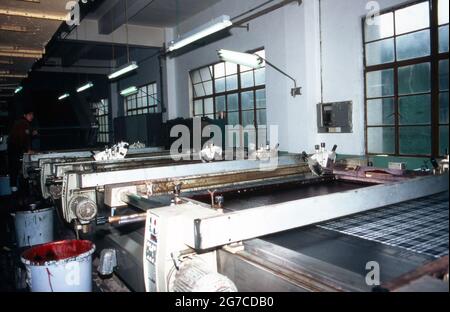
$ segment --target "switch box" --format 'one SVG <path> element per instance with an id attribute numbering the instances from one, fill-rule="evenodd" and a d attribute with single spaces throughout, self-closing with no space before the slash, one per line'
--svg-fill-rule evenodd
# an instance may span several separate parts
<path id="1" fill-rule="evenodd" d="M 318 133 L 352 133 L 353 129 L 352 122 L 352 103 L 350 100 L 345 102 L 321 103 L 320 102 L 317 106 Z"/>

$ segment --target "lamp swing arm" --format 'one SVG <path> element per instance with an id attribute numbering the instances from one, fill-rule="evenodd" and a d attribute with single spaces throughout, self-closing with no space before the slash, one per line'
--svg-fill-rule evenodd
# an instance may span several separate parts
<path id="1" fill-rule="evenodd" d="M 273 64 L 262 57 L 261 56 L 257 56 L 267 64 L 282 74 L 290 79 L 294 82 L 294 87 L 295 88 L 291 89 L 291 95 L 295 97 L 297 95 L 301 95 L 301 87 L 298 87 L 296 79 L 295 79 L 291 76 L 282 70 L 278 67 Z"/>

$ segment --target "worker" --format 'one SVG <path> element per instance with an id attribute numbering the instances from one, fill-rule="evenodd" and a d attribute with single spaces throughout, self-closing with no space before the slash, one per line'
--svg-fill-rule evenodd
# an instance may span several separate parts
<path id="1" fill-rule="evenodd" d="M 13 194 L 18 192 L 18 182 L 21 165 L 21 161 L 24 153 L 32 153 L 31 142 L 32 144 L 32 136 L 38 135 L 37 131 L 33 131 L 31 125 L 34 118 L 34 113 L 31 109 L 27 109 L 21 118 L 15 121 L 11 129 L 8 140 L 8 164 L 11 190 Z"/>

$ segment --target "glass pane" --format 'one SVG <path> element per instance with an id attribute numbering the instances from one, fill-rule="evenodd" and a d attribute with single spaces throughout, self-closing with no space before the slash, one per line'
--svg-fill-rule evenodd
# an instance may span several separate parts
<path id="1" fill-rule="evenodd" d="M 257 90 L 256 93 L 256 108 L 266 108 L 266 96 L 265 89 L 261 89 L 263 90 Z"/>
<path id="2" fill-rule="evenodd" d="M 400 67 L 398 71 L 399 87 L 399 94 L 411 94 L 425 92 L 430 92 L 431 88 L 430 69 L 430 63 L 421 63 L 423 64 L 411 65 L 413 66 Z"/>
<path id="3" fill-rule="evenodd" d="M 248 91 L 250 92 L 245 92 L 241 93 L 241 110 L 255 109 L 254 108 L 254 95 L 253 91 Z"/>
<path id="4" fill-rule="evenodd" d="M 142 105 L 142 98 L 138 98 L 137 101 L 137 106 L 138 108 L 142 107 L 143 103 Z"/>
<path id="5" fill-rule="evenodd" d="M 366 20 L 365 27 L 365 41 L 367 42 L 388 37 L 392 37 L 394 34 L 394 30 L 393 23 L 394 25 L 393 17 L 393 13 L 391 12 L 383 15 L 376 16 L 372 19 Z"/>
<path id="6" fill-rule="evenodd" d="M 249 125 L 254 125 L 254 111 L 252 110 L 250 111 L 243 111 L 242 114 L 242 126 L 245 127 Z"/>
<path id="7" fill-rule="evenodd" d="M 449 93 L 447 92 L 445 92 L 440 94 L 440 124 L 448 124 L 449 122 Z"/>
<path id="8" fill-rule="evenodd" d="M 227 96 L 228 104 L 228 111 L 237 111 L 239 110 L 238 95 L 239 94 L 232 94 Z"/>
<path id="9" fill-rule="evenodd" d="M 441 126 L 440 129 L 440 155 L 443 156 L 447 155 L 449 148 L 449 127 L 447 126 Z"/>
<path id="10" fill-rule="evenodd" d="M 205 67 L 205 68 L 200 69 L 200 74 L 203 82 L 204 81 L 212 80 L 212 75 L 209 67 Z"/>
<path id="11" fill-rule="evenodd" d="M 367 73 L 367 97 L 370 98 L 388 96 L 394 95 L 394 84 L 393 79 L 394 81 L 393 69 L 388 69 L 390 70 L 376 71 Z"/>
<path id="12" fill-rule="evenodd" d="M 204 113 L 207 114 L 214 114 L 214 111 L 213 98 L 208 98 L 204 100 Z"/>
<path id="13" fill-rule="evenodd" d="M 215 82 L 215 92 L 217 93 L 224 92 L 225 90 L 225 78 L 219 78 L 221 79 L 216 79 Z"/>
<path id="14" fill-rule="evenodd" d="M 439 53 L 449 52 L 449 26 L 447 25 L 448 26 L 443 26 L 439 28 Z"/>
<path id="15" fill-rule="evenodd" d="M 203 88 L 203 84 L 201 82 L 200 84 L 194 85 L 195 95 L 196 97 L 200 97 L 205 96 L 205 92 Z"/>
<path id="16" fill-rule="evenodd" d="M 394 52 L 394 39 L 390 38 L 392 39 L 388 39 L 367 44 L 366 45 L 366 61 L 368 67 L 374 65 L 387 63 L 395 61 Z"/>
<path id="17" fill-rule="evenodd" d="M 439 79 L 440 91 L 448 91 L 449 89 L 449 60 L 447 59 L 448 60 L 443 60 L 439 62 Z"/>
<path id="18" fill-rule="evenodd" d="M 267 125 L 267 120 L 266 111 L 265 109 L 261 109 L 256 111 L 257 117 L 257 124 L 260 125 Z"/>
<path id="19" fill-rule="evenodd" d="M 254 74 L 255 76 L 255 85 L 257 86 L 266 84 L 265 83 L 265 68 L 263 68 L 255 70 Z"/>
<path id="20" fill-rule="evenodd" d="M 212 81 L 209 81 L 204 83 L 204 87 L 206 92 L 205 95 L 212 95 L 213 93 L 213 86 Z"/>
<path id="21" fill-rule="evenodd" d="M 395 121 L 394 102 L 393 98 L 384 98 L 386 99 L 367 100 L 367 122 L 368 126 L 393 125 L 394 125 Z"/>
<path id="22" fill-rule="evenodd" d="M 375 154 L 395 154 L 395 131 L 393 127 L 381 127 L 379 128 L 367 128 L 368 140 L 368 153 Z"/>
<path id="23" fill-rule="evenodd" d="M 449 0 L 439 0 L 438 7 L 438 19 L 439 25 L 445 24 L 449 23 Z"/>
<path id="24" fill-rule="evenodd" d="M 252 67 L 248 67 L 243 65 L 239 65 L 239 69 L 240 73 L 241 73 L 252 70 L 254 69 Z"/>
<path id="25" fill-rule="evenodd" d="M 225 63 L 226 69 L 226 74 L 227 76 L 237 74 L 237 65 L 232 63 L 227 63 L 229 62 Z"/>
<path id="26" fill-rule="evenodd" d="M 395 11 L 396 16 L 395 17 L 396 33 L 397 35 L 406 33 L 421 29 L 428 28 L 430 24 L 429 3 L 428 1 L 417 4 Z"/>
<path id="27" fill-rule="evenodd" d="M 253 71 L 249 71 L 241 74 L 241 88 L 246 88 L 253 87 L 254 85 Z"/>
<path id="28" fill-rule="evenodd" d="M 191 73 L 191 77 L 193 84 L 197 84 L 197 83 L 201 82 L 200 71 L 198 70 L 196 70 Z"/>
<path id="29" fill-rule="evenodd" d="M 220 97 L 216 97 L 215 101 L 216 107 L 216 112 L 226 112 L 226 103 L 225 96 L 218 96 Z"/>
<path id="30" fill-rule="evenodd" d="M 237 75 L 233 75 L 231 76 L 227 76 L 226 79 L 226 87 L 227 91 L 234 90 L 238 88 L 238 80 Z"/>
<path id="31" fill-rule="evenodd" d="M 400 127 L 400 154 L 407 155 L 427 155 L 431 154 L 431 127 Z"/>
<path id="32" fill-rule="evenodd" d="M 152 102 L 152 104 L 155 100 L 153 96 L 150 96 L 142 98 L 142 104 L 145 108 L 146 107 L 149 105 L 149 99 L 150 97 L 150 102 Z"/>
<path id="33" fill-rule="evenodd" d="M 230 112 L 232 113 L 228 113 L 228 124 L 231 125 L 236 126 L 234 125 L 239 125 L 239 113 L 237 112 Z"/>
<path id="34" fill-rule="evenodd" d="M 415 58 L 426 56 L 430 55 L 430 30 L 422 31 L 397 37 L 397 59 L 398 61 Z"/>
<path id="35" fill-rule="evenodd" d="M 225 76 L 225 63 L 221 62 L 223 63 L 216 64 L 214 67 L 214 72 L 215 78 L 220 78 Z"/>
<path id="36" fill-rule="evenodd" d="M 421 95 L 417 96 L 399 97 L 399 119 L 401 125 L 422 124 L 431 124 L 431 95 Z"/>
<path id="37" fill-rule="evenodd" d="M 157 102 L 155 98 L 154 97 L 150 97 L 148 101 L 147 106 L 152 106 L 157 104 Z"/>
<path id="38" fill-rule="evenodd" d="M 194 102 L 194 114 L 197 115 L 202 115 L 203 113 L 203 101 L 201 100 L 199 100 Z"/>

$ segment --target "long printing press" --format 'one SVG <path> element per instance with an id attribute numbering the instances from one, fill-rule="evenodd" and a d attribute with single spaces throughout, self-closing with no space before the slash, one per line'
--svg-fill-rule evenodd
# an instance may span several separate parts
<path id="1" fill-rule="evenodd" d="M 66 223 L 70 224 L 94 241 L 100 254 L 100 270 L 106 275 L 114 273 L 133 291 L 369 291 L 373 288 L 366 281 L 366 264 L 375 261 L 382 267 L 381 282 L 386 285 L 435 259 L 413 247 L 408 250 L 401 249 L 392 244 L 383 244 L 381 240 L 361 238 L 331 229 L 331 222 L 364 215 L 364 222 L 379 218 L 380 211 L 387 214 L 403 205 L 418 205 L 423 202 L 448 205 L 448 160 L 440 162 L 431 172 L 416 172 L 399 169 L 383 169 L 366 166 L 355 160 L 336 161 L 336 147 L 330 152 L 323 146 L 313 153 L 281 156 L 269 151 L 265 156 L 245 160 L 219 161 L 205 163 L 192 157 L 195 153 L 185 154 L 182 161 L 174 161 L 170 155 L 155 151 L 160 154 L 110 161 L 100 161 L 52 162 L 50 167 L 43 169 L 48 163 L 42 161 L 40 167 L 43 195 L 58 199 L 58 206 Z M 49 190 L 59 184 L 60 193 Z"/>

